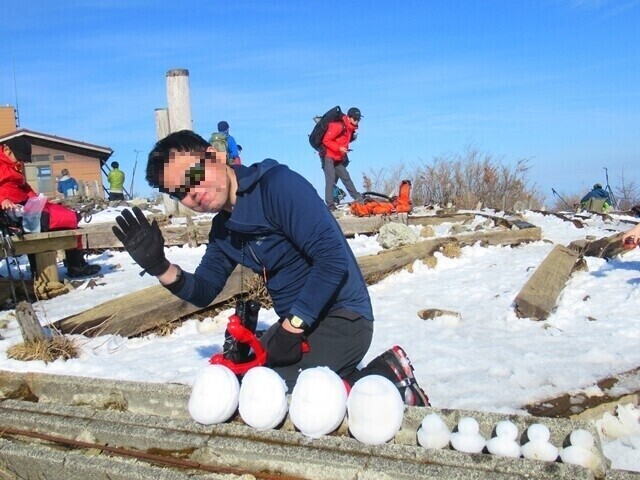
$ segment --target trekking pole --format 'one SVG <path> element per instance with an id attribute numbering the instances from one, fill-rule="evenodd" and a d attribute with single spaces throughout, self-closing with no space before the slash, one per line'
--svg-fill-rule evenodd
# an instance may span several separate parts
<path id="1" fill-rule="evenodd" d="M 616 198 L 609 184 L 608 170 L 607 166 L 602 168 L 605 170 L 606 186 L 605 191 L 607 191 L 608 192 L 612 203 L 612 207 L 616 209 L 618 208 L 618 203 Z"/>
<path id="2" fill-rule="evenodd" d="M 17 306 L 17 295 L 15 289 L 15 280 L 12 273 L 10 263 L 10 258 L 13 258 L 18 270 L 18 278 L 20 279 L 25 295 L 27 302 L 31 303 L 29 292 L 25 279 L 24 274 L 21 269 L 19 261 L 16 257 L 15 253 L 15 249 L 10 235 L 3 230 L 1 234 L 2 249 L 6 260 L 8 273 L 13 296 Z"/>
<path id="3" fill-rule="evenodd" d="M 25 279 L 24 274 L 21 269 L 19 260 L 16 258 L 14 246 L 10 236 L 7 236 L 6 239 L 8 249 L 16 264 L 16 267 L 18 271 L 18 276 L 20 280 L 25 294 L 26 300 L 29 303 L 31 303 L 29 292 Z"/>
<path id="4" fill-rule="evenodd" d="M 559 193 L 553 188 L 552 187 L 552 192 L 561 199 L 564 203 L 569 209 L 573 209 Z"/>
<path id="5" fill-rule="evenodd" d="M 17 306 L 18 302 L 17 295 L 15 287 L 13 274 L 11 270 L 10 257 L 6 241 L 6 237 L 4 232 L 2 232 L 1 235 L 2 248 L 6 263 L 9 280 L 12 296 L 14 300 L 14 304 Z"/>

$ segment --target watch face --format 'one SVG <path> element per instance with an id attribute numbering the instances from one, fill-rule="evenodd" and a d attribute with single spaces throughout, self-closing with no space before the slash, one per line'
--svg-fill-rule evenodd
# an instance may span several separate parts
<path id="1" fill-rule="evenodd" d="M 304 324 L 303 320 L 296 316 L 295 316 L 290 319 L 290 323 L 293 327 L 298 328 L 303 328 Z"/>

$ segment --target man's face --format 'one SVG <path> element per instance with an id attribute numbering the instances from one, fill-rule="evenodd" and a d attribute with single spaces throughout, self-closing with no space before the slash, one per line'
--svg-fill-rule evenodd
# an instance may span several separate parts
<path id="1" fill-rule="evenodd" d="M 225 152 L 216 152 L 211 148 L 204 152 L 187 152 L 171 151 L 169 157 L 169 163 L 165 166 L 162 177 L 162 184 L 169 193 L 187 192 L 183 199 L 182 197 L 181 203 L 192 210 L 200 212 L 217 212 L 229 206 L 229 190 L 230 182 L 228 177 L 225 156 Z"/>
<path id="2" fill-rule="evenodd" d="M 359 124 L 360 118 L 356 119 L 352 117 L 348 117 L 352 125 L 356 126 Z"/>

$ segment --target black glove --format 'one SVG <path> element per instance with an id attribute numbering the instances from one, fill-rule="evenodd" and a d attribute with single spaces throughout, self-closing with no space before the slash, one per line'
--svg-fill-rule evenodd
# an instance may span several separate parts
<path id="1" fill-rule="evenodd" d="M 296 363 L 302 359 L 302 343 L 304 338 L 304 334 L 293 333 L 285 330 L 281 325 L 268 340 L 266 345 L 267 353 L 267 362 L 269 367 L 276 367 L 290 365 Z"/>
<path id="2" fill-rule="evenodd" d="M 134 261 L 150 275 L 158 276 L 166 272 L 170 265 L 164 254 L 164 239 L 157 223 L 155 220 L 150 224 L 142 212 L 138 207 L 133 207 L 133 214 L 127 209 L 123 210 L 122 214 L 116 217 L 116 221 L 119 227 L 112 227 L 113 232 L 123 245 Z"/>

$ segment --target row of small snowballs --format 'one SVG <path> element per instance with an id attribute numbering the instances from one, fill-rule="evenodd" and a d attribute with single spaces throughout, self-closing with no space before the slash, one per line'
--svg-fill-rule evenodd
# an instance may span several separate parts
<path id="1" fill-rule="evenodd" d="M 417 433 L 419 444 L 428 449 L 441 449 L 446 447 L 450 444 L 455 450 L 468 453 L 479 453 L 486 447 L 490 454 L 516 458 L 522 456 L 526 458 L 551 462 L 556 461 L 559 455 L 563 462 L 582 466 L 595 470 L 599 465 L 599 458 L 593 453 L 594 439 L 591 433 L 582 429 L 573 430 L 569 436 L 570 446 L 560 450 L 550 442 L 550 430 L 546 425 L 537 423 L 529 426 L 527 430 L 528 442 L 521 446 L 517 443 L 518 429 L 515 424 L 507 420 L 499 422 L 495 428 L 496 436 L 487 440 L 480 434 L 478 422 L 473 417 L 464 417 L 460 419 L 456 431 L 451 433 L 447 426 L 438 414 L 433 413 L 425 416 Z"/>
<path id="2" fill-rule="evenodd" d="M 327 367 L 318 367 L 305 370 L 300 374 L 291 395 L 289 417 L 297 429 L 306 436 L 316 438 L 332 432 L 338 428 L 348 412 L 350 433 L 359 441 L 369 445 L 383 444 L 394 437 L 401 427 L 404 413 L 404 403 L 396 387 L 386 378 L 376 375 L 364 377 L 354 384 L 349 395 L 341 378 Z M 196 422 L 207 425 L 222 423 L 230 419 L 237 409 L 246 424 L 258 430 L 273 429 L 282 422 L 287 412 L 286 384 L 277 373 L 267 367 L 256 367 L 249 370 L 240 383 L 230 369 L 222 365 L 211 365 L 204 368 L 196 377 L 188 405 L 189 414 Z"/>

